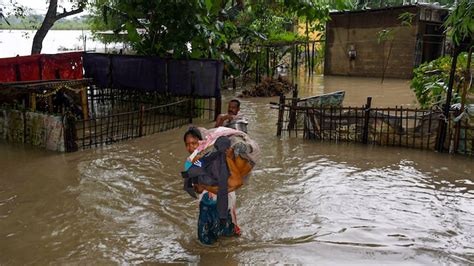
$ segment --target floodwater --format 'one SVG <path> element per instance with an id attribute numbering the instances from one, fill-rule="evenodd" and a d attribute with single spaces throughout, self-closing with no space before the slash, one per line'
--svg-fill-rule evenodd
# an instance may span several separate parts
<path id="1" fill-rule="evenodd" d="M 199 244 L 197 238 L 198 203 L 182 191 L 182 181 L 179 174 L 186 156 L 182 138 L 186 127 L 104 147 L 67 154 L 61 154 L 0 142 L 0 264 L 83 263 L 87 264 L 120 263 L 187 263 L 209 265 L 259 264 L 375 264 L 413 265 L 440 264 L 474 264 L 474 164 L 471 158 L 418 150 L 342 143 L 328 143 L 275 136 L 277 112 L 267 104 L 277 98 L 242 99 L 242 112 L 250 118 L 249 133 L 261 146 L 262 156 L 247 184 L 238 191 L 238 219 L 243 233 L 241 237 L 220 239 L 216 247 L 206 247 Z M 301 95 L 348 89 L 347 105 L 358 106 L 364 104 L 368 92 L 374 96 L 374 105 L 393 103 L 411 105 L 413 98 L 403 80 L 388 80 L 381 89 L 374 88 L 380 81 L 375 79 L 316 76 L 311 83 L 301 87 Z M 224 104 L 235 95 L 230 91 L 224 91 Z M 213 123 L 202 123 L 198 125 L 210 127 Z"/>
<path id="2" fill-rule="evenodd" d="M 42 53 L 51 54 L 63 52 L 78 51 L 84 51 L 84 46 L 87 51 L 102 51 L 107 50 L 105 45 L 94 39 L 90 31 L 72 30 L 50 30 L 44 39 Z M 31 30 L 16 30 L 0 29 L 0 58 L 9 57 L 30 55 L 35 31 Z M 116 48 L 121 49 L 123 45 L 115 43 L 107 44 L 107 48 Z"/>

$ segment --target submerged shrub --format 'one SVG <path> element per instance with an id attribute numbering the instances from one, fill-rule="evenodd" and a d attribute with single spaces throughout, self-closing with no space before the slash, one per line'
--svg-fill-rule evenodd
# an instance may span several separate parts
<path id="1" fill-rule="evenodd" d="M 414 76 L 411 82 L 411 88 L 415 93 L 419 103 L 422 108 L 429 108 L 435 105 L 441 106 L 445 102 L 449 79 L 449 74 L 451 66 L 452 57 L 448 56 L 444 56 L 429 62 L 425 62 L 418 67 L 414 69 Z M 460 88 L 463 80 L 462 71 L 466 68 L 467 62 L 467 53 L 461 53 L 458 58 L 453 89 L 452 103 L 456 103 L 460 102 L 460 96 L 461 92 Z"/>

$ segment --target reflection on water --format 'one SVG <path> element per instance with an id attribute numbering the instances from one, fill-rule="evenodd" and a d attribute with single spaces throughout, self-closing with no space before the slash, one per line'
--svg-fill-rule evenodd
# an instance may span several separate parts
<path id="1" fill-rule="evenodd" d="M 269 99 L 242 99 L 242 110 L 250 119 L 249 132 L 262 147 L 262 158 L 247 185 L 238 192 L 238 218 L 244 234 L 240 237 L 219 240 L 217 247 L 202 247 L 197 240 L 196 231 L 198 204 L 183 191 L 179 173 L 186 155 L 181 136 L 185 128 L 178 129 L 97 149 L 68 154 L 57 154 L 11 144 L 0 143 L 0 231 L 0 264 L 47 263 L 84 263 L 199 262 L 205 264 L 271 263 L 336 264 L 351 262 L 358 264 L 470 264 L 474 263 L 473 229 L 474 225 L 474 166 L 472 159 L 409 149 L 376 147 L 342 143 L 338 144 L 275 137 L 276 112 L 268 107 Z M 233 95 L 226 95 L 226 101 Z"/>

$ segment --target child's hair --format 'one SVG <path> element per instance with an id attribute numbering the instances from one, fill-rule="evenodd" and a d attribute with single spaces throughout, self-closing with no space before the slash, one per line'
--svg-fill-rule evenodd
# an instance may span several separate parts
<path id="1" fill-rule="evenodd" d="M 184 142 L 185 142 L 188 135 L 190 135 L 194 137 L 200 139 L 198 140 L 202 140 L 202 137 L 200 131 L 195 127 L 190 127 L 185 133 L 183 138 Z"/>

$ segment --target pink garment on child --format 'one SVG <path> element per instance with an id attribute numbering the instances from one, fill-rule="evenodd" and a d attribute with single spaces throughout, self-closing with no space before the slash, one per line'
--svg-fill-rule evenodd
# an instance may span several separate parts
<path id="1" fill-rule="evenodd" d="M 260 154 L 260 150 L 258 144 L 254 141 L 244 132 L 229 128 L 225 127 L 217 127 L 219 128 L 208 129 L 202 128 L 198 128 L 201 133 L 203 140 L 199 141 L 199 145 L 193 153 L 188 157 L 188 161 L 192 162 L 192 159 L 199 153 L 204 150 L 208 147 L 214 144 L 217 139 L 222 136 L 241 136 L 244 140 L 246 142 L 251 145 L 252 151 L 247 154 L 249 158 L 255 164 L 258 159 Z"/>

